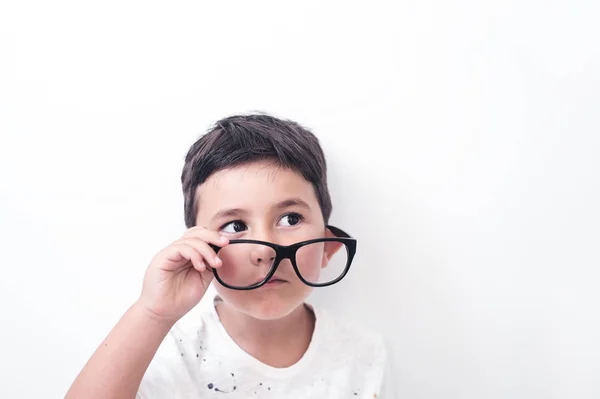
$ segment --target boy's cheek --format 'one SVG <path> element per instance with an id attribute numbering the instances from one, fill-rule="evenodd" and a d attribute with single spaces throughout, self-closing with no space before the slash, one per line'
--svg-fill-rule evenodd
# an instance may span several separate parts
<path id="1" fill-rule="evenodd" d="M 305 279 L 311 282 L 317 282 L 319 277 L 321 268 L 327 267 L 328 260 L 326 252 L 325 253 L 323 243 L 317 243 L 319 244 L 310 245 L 303 247 L 297 252 L 296 257 L 297 265 L 300 272 Z"/>

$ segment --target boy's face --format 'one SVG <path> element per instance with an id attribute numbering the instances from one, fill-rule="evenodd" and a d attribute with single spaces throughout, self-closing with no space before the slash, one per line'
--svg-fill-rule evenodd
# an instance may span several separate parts
<path id="1" fill-rule="evenodd" d="M 216 172 L 197 189 L 198 209 L 196 224 L 221 233 L 229 239 L 249 239 L 265 241 L 287 246 L 308 239 L 332 236 L 325 228 L 321 210 L 312 185 L 299 174 L 291 170 L 282 168 L 272 162 L 262 161 Z M 214 281 L 218 294 L 229 305 L 257 319 L 269 320 L 284 317 L 305 301 L 312 289 L 301 282 L 295 273 L 289 259 L 283 259 L 272 279 L 279 279 L 283 282 L 267 284 L 257 289 L 247 291 L 231 290 Z M 255 282 L 266 275 L 265 268 L 260 262 L 263 258 L 274 255 L 253 251 L 238 251 L 237 255 L 240 266 L 232 277 Z M 327 266 L 327 261 L 340 247 L 336 245 L 322 245 L 320 250 L 307 253 L 305 259 L 296 259 L 303 264 L 301 274 L 317 279 L 322 267 Z"/>

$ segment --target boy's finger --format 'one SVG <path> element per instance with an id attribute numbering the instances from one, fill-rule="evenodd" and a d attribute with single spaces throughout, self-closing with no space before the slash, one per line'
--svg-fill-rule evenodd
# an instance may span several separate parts
<path id="1" fill-rule="evenodd" d="M 190 261 L 196 270 L 201 272 L 206 270 L 206 266 L 200 253 L 196 249 L 191 246 L 181 243 L 176 246 L 176 249 L 182 257 Z"/>
<path id="2" fill-rule="evenodd" d="M 201 227 L 194 227 L 189 229 L 184 233 L 184 237 L 192 237 L 197 238 L 205 242 L 213 244 L 220 247 L 227 245 L 229 242 L 229 240 L 218 232 L 214 231 Z"/>
<path id="3" fill-rule="evenodd" d="M 180 242 L 193 248 L 200 253 L 204 261 L 214 268 L 219 268 L 222 264 L 222 262 L 215 251 L 205 242 L 199 238 L 191 237 L 183 238 L 180 241 Z"/>

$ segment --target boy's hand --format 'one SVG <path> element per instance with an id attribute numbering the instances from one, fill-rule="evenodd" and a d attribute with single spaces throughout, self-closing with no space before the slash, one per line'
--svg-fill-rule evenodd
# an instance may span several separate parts
<path id="1" fill-rule="evenodd" d="M 201 227 L 194 227 L 187 230 L 181 238 L 159 252 L 152 260 L 145 274 L 142 293 L 137 303 L 153 317 L 156 317 L 165 322 L 174 323 L 195 306 L 202 298 L 213 278 L 213 273 L 209 266 L 216 268 L 220 267 L 222 263 L 208 243 L 222 247 L 228 244 L 228 240 L 217 232 Z"/>

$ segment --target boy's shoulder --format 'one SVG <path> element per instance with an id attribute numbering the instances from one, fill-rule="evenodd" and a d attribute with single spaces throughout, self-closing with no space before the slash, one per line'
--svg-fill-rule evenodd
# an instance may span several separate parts
<path id="1" fill-rule="evenodd" d="M 323 359 L 328 356 L 341 361 L 365 362 L 374 366 L 384 364 L 386 360 L 386 349 L 382 335 L 367 327 L 359 322 L 334 316 L 327 309 L 309 302 L 306 306 L 312 310 L 315 315 L 316 322 L 311 344 L 314 349 L 318 348 L 319 358 Z M 209 341 L 214 344 L 230 343 L 227 334 L 220 322 L 219 317 L 215 310 L 214 302 L 218 297 L 210 295 L 176 324 L 169 334 L 174 342 L 178 342 L 182 336 L 190 338 L 203 337 L 203 342 Z"/>
<path id="2" fill-rule="evenodd" d="M 382 365 L 386 362 L 386 347 L 383 336 L 358 321 L 335 316 L 323 307 L 310 302 L 305 304 L 315 314 L 315 327 L 310 346 L 315 350 L 322 361 L 361 362 L 375 366 Z M 194 308 L 174 325 L 165 340 L 174 343 L 178 347 L 186 341 L 193 342 L 199 340 L 200 345 L 209 344 L 213 347 L 232 348 L 234 344 L 225 330 L 215 309 L 215 302 L 221 299 L 215 294 L 207 296 Z"/>
<path id="3" fill-rule="evenodd" d="M 187 397 L 184 393 L 195 392 L 200 388 L 215 386 L 220 389 L 235 390 L 237 397 L 258 392 L 266 387 L 274 392 L 294 392 L 295 397 L 353 397 L 361 392 L 380 393 L 386 367 L 386 352 L 382 336 L 358 323 L 333 316 L 323 307 L 307 304 L 315 314 L 316 324 L 310 345 L 304 356 L 297 364 L 285 369 L 277 369 L 263 364 L 246 353 L 233 342 L 220 322 L 211 296 L 206 301 L 200 304 L 175 324 L 163 342 L 145 375 L 140 388 L 139 398 L 150 397 L 147 393 L 165 392 L 163 396 L 151 397 Z M 181 396 L 173 395 L 180 391 Z"/>

